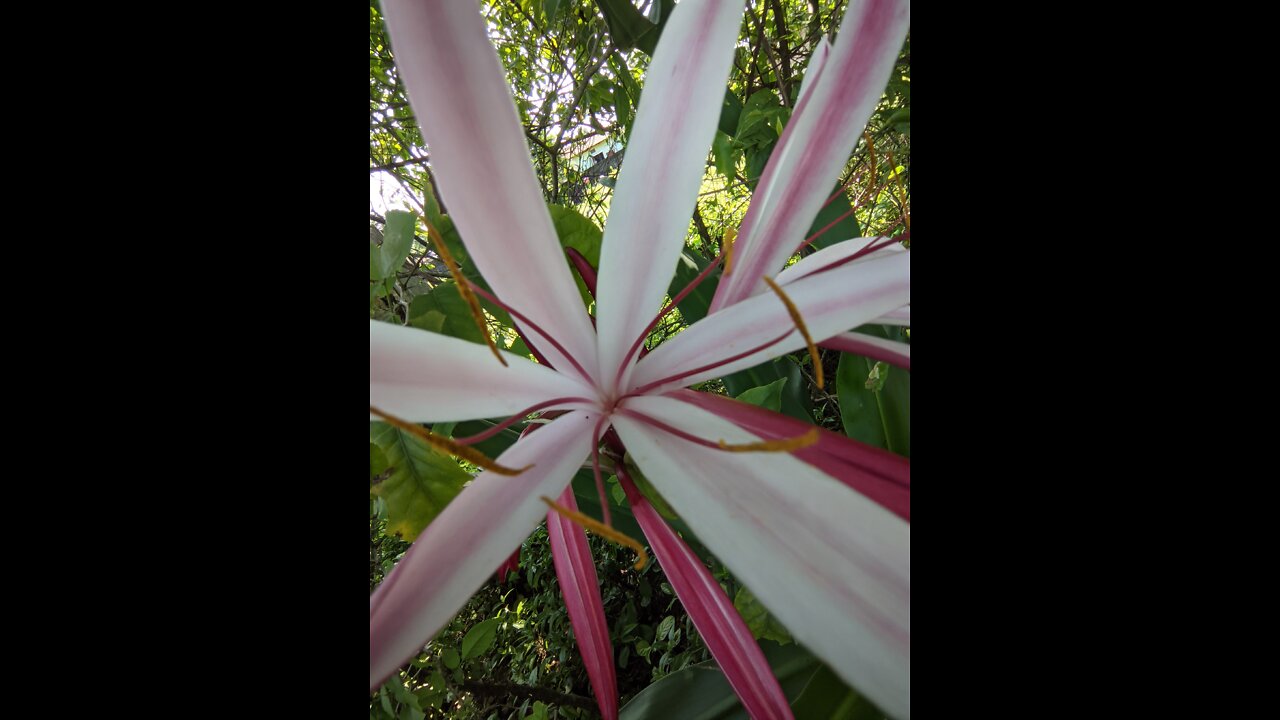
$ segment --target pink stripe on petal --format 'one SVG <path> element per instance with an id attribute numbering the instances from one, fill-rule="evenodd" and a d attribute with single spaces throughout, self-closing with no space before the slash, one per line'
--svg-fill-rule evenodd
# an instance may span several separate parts
<path id="1" fill-rule="evenodd" d="M 671 585 L 734 691 L 753 720 L 794 718 L 787 699 L 754 637 L 730 600 L 710 572 L 639 492 L 623 468 L 618 467 L 618 477 L 631 505 L 633 513 Z"/>
<path id="2" fill-rule="evenodd" d="M 540 496 L 558 497 L 589 453 L 591 431 L 596 417 L 590 413 L 574 411 L 555 420 L 523 438 L 496 459 L 508 467 L 534 466 L 517 476 L 502 476 L 489 472 L 480 473 L 427 527 L 370 598 L 370 691 L 421 650 L 424 644 L 450 621 L 476 589 L 492 577 L 491 573 L 539 523 L 547 509 Z"/>
<path id="3" fill-rule="evenodd" d="M 618 713 L 618 697 L 612 647 L 599 589 L 599 581 L 584 529 L 552 510 L 547 513 L 547 525 L 554 564 L 577 643 L 602 716 L 606 720 L 616 720 Z M 556 502 L 572 510 L 578 510 L 573 491 L 571 487 L 566 489 Z"/>
<path id="4" fill-rule="evenodd" d="M 910 461 L 901 456 L 819 428 L 819 441 L 815 445 L 790 453 L 874 501 L 905 520 L 910 521 Z M 778 439 L 803 435 L 815 426 L 782 414 L 719 395 L 680 389 L 668 396 L 708 410 L 765 439 Z"/>
<path id="5" fill-rule="evenodd" d="M 817 344 L 826 348 L 860 355 L 891 364 L 910 371 L 910 344 L 899 342 L 855 332 L 851 332 L 829 338 Z"/>

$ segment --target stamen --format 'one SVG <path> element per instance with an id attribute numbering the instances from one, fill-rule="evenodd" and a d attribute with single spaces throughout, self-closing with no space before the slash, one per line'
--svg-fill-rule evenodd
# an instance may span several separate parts
<path id="1" fill-rule="evenodd" d="M 808 351 L 813 361 L 815 381 L 819 388 L 824 388 L 824 379 L 821 360 L 814 342 L 811 337 L 798 309 L 791 300 L 776 282 L 767 276 L 763 276 L 764 280 L 784 304 L 794 323 L 805 340 Z"/>
<path id="2" fill-rule="evenodd" d="M 898 172 L 897 165 L 893 155 L 892 150 L 888 150 L 888 155 L 890 163 L 893 168 L 894 178 L 896 182 L 902 207 L 904 225 L 906 230 L 910 231 L 909 213 L 907 209 L 906 197 L 901 180 L 901 173 Z"/>
<path id="3" fill-rule="evenodd" d="M 548 497 L 540 496 L 541 500 L 563 517 L 611 541 L 634 550 L 637 554 L 638 558 L 634 566 L 635 570 L 642 570 L 648 563 L 648 556 L 642 544 L 626 535 L 593 519 L 580 512 L 569 509 L 557 503 Z"/>
<path id="4" fill-rule="evenodd" d="M 515 476 L 533 467 L 532 464 L 520 469 L 514 469 L 500 465 L 475 449 L 462 445 L 450 439 L 433 433 L 418 425 L 403 420 L 370 406 L 370 413 L 379 417 L 388 423 L 421 439 L 433 448 L 439 451 L 464 460 L 484 469 L 504 476 Z"/>
<path id="5" fill-rule="evenodd" d="M 471 436 L 460 438 L 453 438 L 453 442 L 462 445 L 471 445 L 489 439 L 512 425 L 525 419 L 530 414 L 551 406 L 573 402 L 591 403 L 591 399 L 578 397 L 567 397 L 548 400 L 525 409 L 513 415 L 509 418 L 491 428 Z"/>
<path id="6" fill-rule="evenodd" d="M 863 136 L 867 144 L 869 155 L 870 170 L 871 174 L 868 184 L 868 192 L 875 186 L 877 177 L 877 165 L 873 143 L 869 132 L 864 130 Z"/>
<path id="7" fill-rule="evenodd" d="M 424 215 L 422 219 L 428 231 L 428 235 L 435 247 L 437 254 L 445 264 L 454 280 L 461 296 L 468 305 L 473 319 L 479 329 L 491 351 L 504 367 L 509 365 L 498 349 L 490 334 L 484 316 L 477 299 L 470 289 L 468 281 L 464 278 L 456 262 L 451 255 L 446 246 L 441 235 Z"/>
<path id="8" fill-rule="evenodd" d="M 721 246 L 724 257 L 724 266 L 723 275 L 728 275 L 731 271 L 733 252 L 733 246 L 738 233 L 735 228 L 730 227 L 725 230 Z"/>
<path id="9" fill-rule="evenodd" d="M 816 427 L 799 436 L 739 444 L 729 444 L 723 439 L 718 441 L 719 448 L 731 452 L 790 452 L 811 446 L 819 441 L 819 433 Z"/>

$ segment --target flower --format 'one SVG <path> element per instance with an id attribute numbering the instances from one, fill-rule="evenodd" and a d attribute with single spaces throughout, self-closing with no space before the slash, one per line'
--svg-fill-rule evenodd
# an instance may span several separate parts
<path id="1" fill-rule="evenodd" d="M 503 74 L 473 0 L 383 0 L 399 68 L 431 152 L 438 187 L 472 259 L 546 365 L 510 355 L 501 366 L 482 344 L 384 323 L 370 323 L 370 404 L 381 412 L 412 422 L 430 423 L 558 411 L 560 416 L 517 441 L 496 462 L 520 473 L 481 472 L 428 526 L 370 599 L 370 682 L 374 688 L 436 633 L 545 516 L 573 627 L 603 716 L 617 717 L 612 656 L 592 564 L 581 527 L 546 509 L 542 497 L 572 503 L 568 483 L 611 427 L 636 465 L 700 538 L 806 646 L 891 715 L 909 717 L 909 463 L 904 459 L 760 408 L 682 388 L 749 367 L 818 341 L 866 347 L 875 340 L 846 332 L 864 323 L 909 321 L 909 252 L 885 240 L 851 240 L 813 254 L 766 281 L 794 253 L 878 99 L 909 24 L 907 0 L 864 0 L 850 4 L 835 44 L 820 44 L 789 122 L 752 201 L 731 269 L 720 282 L 710 314 L 637 362 L 637 351 L 668 285 L 697 195 L 740 25 L 745 0 L 683 0 L 673 12 L 653 57 L 605 231 L 597 289 L 597 329 L 586 317 L 541 196 Z M 617 472 L 643 530 L 700 633 L 753 717 L 791 717 L 785 698 L 745 625 L 707 570 L 650 507 L 619 463 Z M 802 433 L 817 434 L 817 443 L 787 452 L 733 452 L 759 445 L 777 450 Z M 907 347 L 880 342 L 874 350 L 900 361 Z"/>

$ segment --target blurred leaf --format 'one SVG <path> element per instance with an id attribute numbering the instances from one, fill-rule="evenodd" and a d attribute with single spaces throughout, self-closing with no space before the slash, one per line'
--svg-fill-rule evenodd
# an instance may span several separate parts
<path id="1" fill-rule="evenodd" d="M 738 395 L 735 399 L 780 413 L 782 390 L 789 378 L 783 377 L 767 385 L 752 388 Z"/>
<path id="2" fill-rule="evenodd" d="M 739 589 L 734 599 L 734 606 L 747 624 L 753 635 L 758 639 L 765 639 L 772 640 L 784 645 L 793 642 L 790 634 L 782 624 L 778 622 L 748 589 L 744 586 Z"/>
<path id="3" fill-rule="evenodd" d="M 409 309 L 409 325 L 476 343 L 484 344 L 484 336 L 474 320 L 469 307 L 459 291 L 456 283 L 450 281 L 442 283 L 430 291 L 413 299 Z"/>
<path id="4" fill-rule="evenodd" d="M 461 645 L 462 657 L 468 660 L 478 656 L 486 652 L 494 645 L 497 627 L 500 622 L 500 618 L 494 618 L 484 621 L 471 628 L 464 637 Z"/>
<path id="5" fill-rule="evenodd" d="M 371 488 L 371 492 L 386 501 L 388 515 L 387 532 L 400 534 L 405 541 L 412 541 L 453 498 L 472 477 L 451 458 L 438 454 L 417 437 L 385 423 L 370 422 L 370 440 L 382 450 L 392 471 L 389 477 Z"/>
<path id="6" fill-rule="evenodd" d="M 598 268 L 603 234 L 601 230 L 590 220 L 571 208 L 552 205 L 547 206 L 562 247 L 573 248 L 583 255 L 592 266 Z M 576 281 L 585 305 L 589 306 L 594 301 L 585 285 L 572 266 L 566 254 L 565 262 L 570 265 L 570 273 Z"/>
<path id="7" fill-rule="evenodd" d="M 734 149 L 733 138 L 723 132 L 717 131 L 713 141 L 712 149 L 717 170 L 732 182 L 735 173 L 736 159 Z"/>
<path id="8" fill-rule="evenodd" d="M 370 442 L 370 479 L 374 478 L 386 470 L 389 464 L 385 454 L 376 444 Z"/>
<path id="9" fill-rule="evenodd" d="M 619 720 L 648 720 L 654 718 L 665 720 L 747 720 L 746 712 L 714 660 L 687 666 L 650 685 L 639 693 L 620 710 Z M 784 647 L 764 640 L 760 645 L 787 698 L 794 701 L 821 663 L 804 649 L 794 644 Z M 797 720 L 811 720 L 807 717 L 797 716 Z"/>
<path id="10" fill-rule="evenodd" d="M 833 244 L 861 236 L 861 230 L 854 216 L 850 214 L 837 221 L 843 215 L 850 212 L 852 206 L 847 192 L 842 191 L 830 202 L 820 209 L 805 238 L 813 237 L 816 232 L 823 231 L 810 242 L 813 249 L 822 249 Z M 838 185 L 833 188 L 832 195 L 841 189 Z"/>
<path id="11" fill-rule="evenodd" d="M 849 353 L 842 353 L 837 371 L 836 386 L 845 435 L 910 458 L 910 372 L 894 368 L 880 383 L 880 390 L 869 389 L 867 385 L 877 361 Z M 858 332 L 899 341 L 906 341 L 906 336 L 902 328 L 870 325 L 857 328 Z"/>
<path id="12" fill-rule="evenodd" d="M 833 720 L 886 720 L 886 715 L 867 699 L 848 686 L 828 667 L 823 666 L 813 674 L 805 688 L 792 704 L 792 709 L 796 718 L 829 718 Z"/>
<path id="13" fill-rule="evenodd" d="M 457 651 L 452 648 L 447 648 L 442 652 L 441 657 L 442 661 L 446 668 L 451 670 L 457 668 L 459 665 L 460 660 Z"/>
<path id="14" fill-rule="evenodd" d="M 388 211 L 380 254 L 379 279 L 389 278 L 395 274 L 407 257 L 413 243 L 415 226 L 415 214 L 403 211 Z"/>

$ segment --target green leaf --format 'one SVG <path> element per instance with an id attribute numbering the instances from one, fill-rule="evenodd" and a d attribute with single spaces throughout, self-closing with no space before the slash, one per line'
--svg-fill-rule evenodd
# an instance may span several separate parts
<path id="1" fill-rule="evenodd" d="M 379 422 L 371 422 L 370 427 L 370 440 L 382 450 L 392 471 L 389 477 L 371 488 L 371 492 L 384 500 L 388 514 L 387 532 L 399 533 L 404 540 L 412 541 L 453 498 L 471 478 L 453 459 L 437 453 L 416 437 L 395 427 Z"/>
<path id="2" fill-rule="evenodd" d="M 792 704 L 793 715 L 797 718 L 829 718 L 833 720 L 885 720 L 886 715 L 867 699 L 845 684 L 830 668 L 823 666 L 813 674 L 805 688 Z"/>
<path id="3" fill-rule="evenodd" d="M 385 454 L 376 444 L 370 442 L 370 478 L 371 480 L 386 470 L 389 464 Z"/>
<path id="4" fill-rule="evenodd" d="M 674 616 L 666 616 L 660 623 L 657 630 L 657 639 L 663 639 L 668 637 L 674 628 Z"/>
<path id="5" fill-rule="evenodd" d="M 470 309 L 454 282 L 444 282 L 428 292 L 415 298 L 410 304 L 409 313 L 409 325 L 476 343 L 484 343 L 484 337 L 471 314 Z"/>
<path id="6" fill-rule="evenodd" d="M 407 690 L 399 680 L 398 677 L 393 677 L 391 682 L 388 682 L 386 685 L 396 697 L 397 701 L 412 708 L 417 709 L 419 708 L 418 698 Z"/>
<path id="7" fill-rule="evenodd" d="M 478 656 L 486 652 L 494 645 L 497 628 L 500 622 L 500 618 L 494 618 L 484 621 L 471 628 L 464 637 L 461 645 L 462 657 L 468 660 Z"/>
<path id="8" fill-rule="evenodd" d="M 752 388 L 738 395 L 735 399 L 780 413 L 782 390 L 788 379 L 787 377 L 783 377 L 767 385 Z"/>
<path id="9" fill-rule="evenodd" d="M 746 711 L 715 662 L 715 660 L 687 666 L 650 685 L 639 693 L 620 710 L 619 720 L 647 720 L 651 718 L 666 720 L 747 720 Z M 794 701 L 821 663 L 801 647 L 794 644 L 784 647 L 766 641 L 759 643 L 788 700 Z M 809 720 L 807 716 L 797 716 L 798 720 Z"/>
<path id="10" fill-rule="evenodd" d="M 739 589 L 734 599 L 734 606 L 756 639 L 765 639 L 772 640 L 784 645 L 793 642 L 790 634 L 782 624 L 778 622 L 748 589 L 744 586 Z"/>
<path id="11" fill-rule="evenodd" d="M 730 180 L 734 178 L 736 163 L 733 138 L 723 132 L 717 131 L 713 141 L 712 149 L 717 169 L 720 173 Z"/>
<path id="12" fill-rule="evenodd" d="M 585 217 L 572 208 L 553 205 L 547 206 L 562 247 L 573 248 L 583 255 L 593 267 L 599 267 L 600 256 L 603 233 L 591 220 Z M 589 292 L 576 271 L 571 269 L 571 274 L 577 283 L 585 305 L 589 306 L 593 301 Z M 565 259 L 566 263 L 570 263 L 566 254 Z"/>
<path id="13" fill-rule="evenodd" d="M 549 23 L 554 20 L 560 6 L 560 0 L 543 0 L 543 8 L 545 17 Z"/>
<path id="14" fill-rule="evenodd" d="M 416 218 L 413 213 L 402 211 L 388 211 L 380 255 L 379 280 L 393 276 L 406 259 L 413 243 Z"/>
<path id="15" fill-rule="evenodd" d="M 910 372 L 899 369 L 888 372 L 881 383 L 878 378 L 867 387 L 877 361 L 848 353 L 842 353 L 836 376 L 837 394 L 846 435 L 856 439 L 910 458 Z M 901 328 L 869 325 L 858 328 L 858 332 L 903 342 L 906 338 Z M 879 384 L 880 390 L 872 389 Z"/>
<path id="16" fill-rule="evenodd" d="M 757 366 L 743 370 L 723 378 L 724 385 L 730 395 L 737 397 L 754 388 L 770 385 L 780 379 L 788 380 L 780 389 L 780 413 L 808 422 L 812 422 L 810 411 L 812 403 L 807 393 L 798 365 L 786 355 Z"/>
<path id="17" fill-rule="evenodd" d="M 817 249 L 822 249 L 833 244 L 861 236 L 861 230 L 854 216 L 850 214 L 838 221 L 836 219 L 850 212 L 851 205 L 847 192 L 840 192 L 838 196 L 820 210 L 805 237 L 811 237 L 820 230 L 823 232 L 812 240 L 811 246 Z M 832 195 L 841 187 L 837 185 L 833 188 Z"/>
<path id="18" fill-rule="evenodd" d="M 447 648 L 442 653 L 441 657 L 444 664 L 450 670 L 457 668 L 459 666 L 460 660 L 457 651 L 452 648 Z"/>
<path id="19" fill-rule="evenodd" d="M 548 706 L 540 701 L 534 701 L 532 708 L 532 713 L 528 716 L 529 720 L 547 720 L 548 716 Z"/>
<path id="20" fill-rule="evenodd" d="M 631 0 L 595 0 L 608 24 L 610 34 L 617 48 L 624 52 L 637 47 L 651 56 L 655 47 L 660 28 L 652 23 L 632 4 Z"/>

